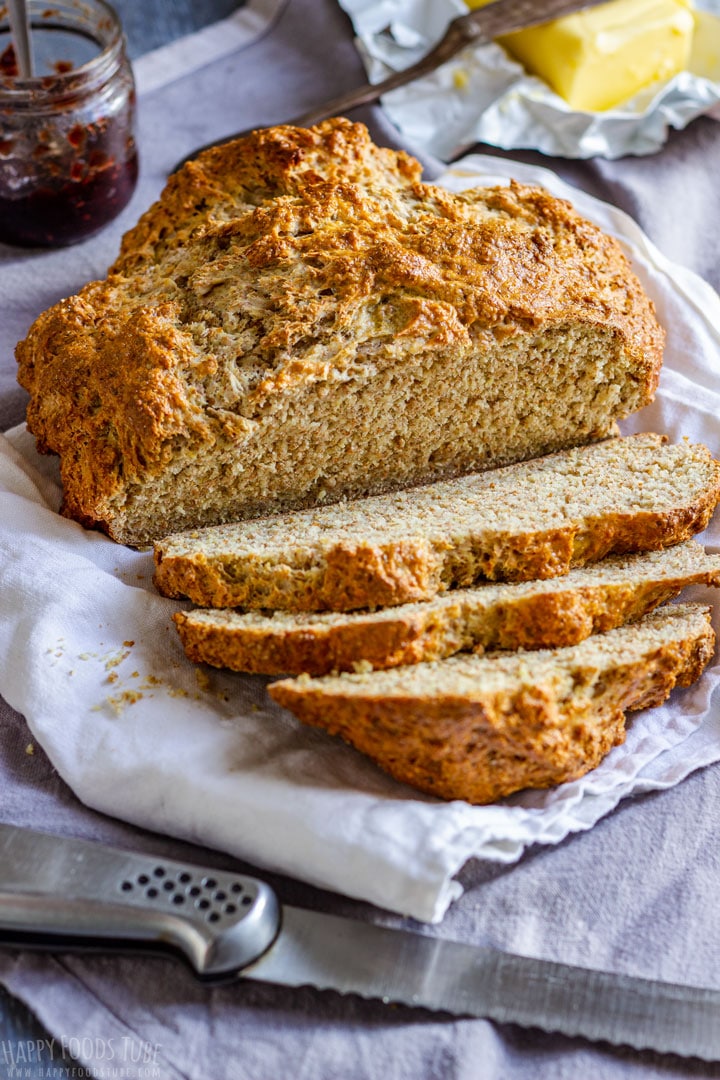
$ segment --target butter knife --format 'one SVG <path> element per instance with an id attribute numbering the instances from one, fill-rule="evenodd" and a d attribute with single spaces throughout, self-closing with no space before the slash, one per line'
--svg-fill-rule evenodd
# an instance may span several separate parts
<path id="1" fill-rule="evenodd" d="M 583 968 L 521 956 L 280 904 L 271 887 L 258 879 L 171 860 L 133 853 L 91 842 L 57 837 L 5 824 L 0 826 L 0 944 L 61 950 L 79 947 L 169 949 L 182 954 L 199 978 L 236 977 L 292 987 L 305 986 L 457 1015 L 481 1018 L 622 1045 L 714 1061 L 720 1060 L 720 990 L 697 988 Z"/>
<path id="2" fill-rule="evenodd" d="M 331 116 L 342 116 L 353 109 L 376 101 L 386 93 L 431 73 L 468 45 L 487 43 L 502 35 L 550 21 L 582 9 L 593 7 L 608 0 L 495 0 L 491 4 L 458 17 L 451 21 L 442 39 L 419 61 L 375 84 L 368 83 L 323 103 L 292 119 L 283 122 L 294 126 L 309 127 Z M 264 125 L 256 126 L 221 138 L 196 149 L 175 166 L 175 171 L 204 150 L 239 138 Z"/>

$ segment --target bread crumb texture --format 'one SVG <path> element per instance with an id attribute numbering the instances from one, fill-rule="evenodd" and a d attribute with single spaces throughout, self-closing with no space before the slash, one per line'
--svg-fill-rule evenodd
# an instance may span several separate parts
<path id="1" fill-rule="evenodd" d="M 28 422 L 41 450 L 60 455 L 65 514 L 131 545 L 141 545 L 174 531 L 397 489 L 541 455 L 608 436 L 617 421 L 653 399 L 664 338 L 651 307 L 618 244 L 546 191 L 517 184 L 456 194 L 420 182 L 420 166 L 405 154 L 375 147 L 363 126 L 333 119 L 311 129 L 272 128 L 207 152 L 172 177 L 160 199 L 124 238 L 121 253 L 108 275 L 40 315 L 17 350 L 19 381 L 29 392 Z"/>
<path id="2" fill-rule="evenodd" d="M 520 581 L 555 577 L 610 554 L 657 549 L 681 542 L 704 528 L 720 498 L 720 466 L 705 447 L 684 441 L 674 445 L 653 434 L 612 439 L 511 466 L 394 493 L 252 521 L 189 531 L 163 539 L 155 546 L 155 584 L 167 596 L 186 596 L 201 606 L 262 608 L 291 611 L 346 611 L 426 600 L 452 587 L 468 586 L 481 579 Z"/>
<path id="3" fill-rule="evenodd" d="M 463 799 L 473 803 L 487 803 L 525 788 L 543 788 L 580 777 L 598 764 L 611 748 L 624 740 L 625 712 L 661 704 L 675 686 L 687 686 L 698 678 L 713 655 L 714 641 L 709 609 L 695 603 L 660 607 L 639 622 L 590 637 L 578 645 L 555 650 L 455 656 L 442 660 L 367 674 L 352 674 L 278 681 L 269 687 L 270 695 L 304 722 L 344 738 L 395 778 L 429 794 L 446 799 Z"/>

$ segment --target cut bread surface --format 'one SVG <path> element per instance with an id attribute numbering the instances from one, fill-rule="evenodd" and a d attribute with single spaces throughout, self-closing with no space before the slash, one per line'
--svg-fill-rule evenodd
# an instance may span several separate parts
<path id="1" fill-rule="evenodd" d="M 610 554 L 657 549 L 684 541 L 705 527 L 720 497 L 720 466 L 705 447 L 684 441 L 673 445 L 654 433 L 613 439 L 499 469 L 381 496 L 170 536 L 155 544 L 155 584 L 167 596 L 186 596 L 199 606 L 304 611 L 346 611 L 426 600 L 451 587 L 467 586 L 483 579 L 520 581 L 554 577 Z"/>
<path id="2" fill-rule="evenodd" d="M 270 696 L 302 721 L 345 739 L 400 781 L 439 798 L 486 803 L 528 787 L 541 788 L 578 778 L 596 766 L 610 749 L 624 740 L 625 712 L 661 704 L 675 686 L 687 686 L 697 679 L 713 655 L 714 639 L 709 609 L 699 604 L 669 604 L 649 613 L 639 622 L 587 638 L 578 645 L 555 650 L 477 655 L 461 654 L 443 660 L 365 674 L 344 674 L 313 679 L 307 676 L 276 682 L 269 687 Z"/>
<path id="3" fill-rule="evenodd" d="M 720 555 L 708 555 L 694 540 L 655 552 L 608 558 L 555 579 L 512 584 L 487 584 L 474 588 L 452 590 L 431 600 L 368 612 L 307 614 L 244 612 L 203 608 L 173 615 L 187 657 L 193 662 L 263 674 L 325 674 L 335 671 L 352 671 L 363 665 L 379 669 L 444 658 L 462 650 L 533 649 L 573 645 L 591 634 L 607 630 L 638 618 L 692 584 L 720 585 Z"/>

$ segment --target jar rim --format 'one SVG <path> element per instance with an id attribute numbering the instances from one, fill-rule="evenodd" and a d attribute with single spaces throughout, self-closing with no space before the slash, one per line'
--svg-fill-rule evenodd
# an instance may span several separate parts
<path id="1" fill-rule="evenodd" d="M 117 12 L 107 0 L 60 0 L 49 7 L 46 0 L 28 0 L 27 5 L 31 28 L 60 28 L 81 33 L 95 41 L 101 51 L 85 62 L 69 70 L 23 78 L 16 76 L 0 76 L 0 102 L 16 104 L 45 101 L 56 101 L 68 95 L 100 85 L 115 72 L 125 52 L 125 39 L 120 18 Z M 0 16 L 0 33 L 9 32 L 9 16 Z M 88 28 L 88 17 L 97 17 L 97 25 Z"/>

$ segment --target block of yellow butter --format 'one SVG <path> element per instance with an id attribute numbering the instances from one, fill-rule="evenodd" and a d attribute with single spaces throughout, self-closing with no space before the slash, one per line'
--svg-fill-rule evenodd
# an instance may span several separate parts
<path id="1" fill-rule="evenodd" d="M 544 80 L 575 109 L 583 111 L 599 111 L 611 108 L 657 80 L 670 78 L 688 65 L 695 22 L 691 0 L 612 0 L 608 3 L 503 37 L 499 41 L 526 69 Z M 484 7 L 491 0 L 465 0 L 470 8 Z"/>

